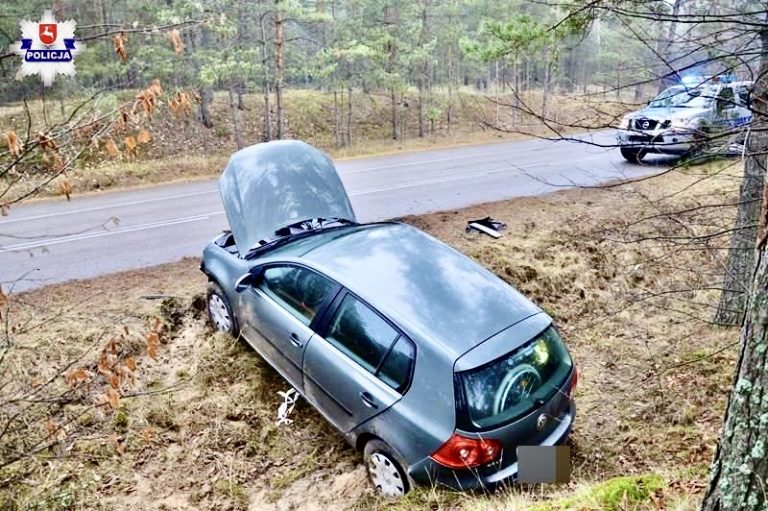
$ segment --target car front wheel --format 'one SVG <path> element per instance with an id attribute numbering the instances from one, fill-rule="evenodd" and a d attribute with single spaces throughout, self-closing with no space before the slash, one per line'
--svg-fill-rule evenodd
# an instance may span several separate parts
<path id="1" fill-rule="evenodd" d="M 405 472 L 390 448 L 386 443 L 378 440 L 372 440 L 367 443 L 364 450 L 364 458 L 370 479 L 376 490 L 386 497 L 396 498 L 405 495 L 410 489 L 409 481 Z"/>
<path id="2" fill-rule="evenodd" d="M 218 330 L 224 332 L 236 337 L 238 334 L 237 322 L 228 298 L 221 288 L 218 284 L 213 283 L 208 286 L 206 305 L 210 323 Z"/>
<path id="3" fill-rule="evenodd" d="M 628 162 L 637 164 L 641 163 L 641 161 L 646 152 L 641 149 L 620 148 L 621 155 L 625 158 Z"/>

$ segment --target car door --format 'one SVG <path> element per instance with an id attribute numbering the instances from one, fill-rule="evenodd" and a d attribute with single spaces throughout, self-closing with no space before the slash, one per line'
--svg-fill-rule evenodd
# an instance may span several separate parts
<path id="1" fill-rule="evenodd" d="M 729 86 L 723 86 L 718 93 L 715 102 L 715 119 L 714 123 L 718 131 L 726 130 L 734 126 L 735 121 L 737 117 L 737 108 L 736 99 L 733 88 Z"/>
<path id="2" fill-rule="evenodd" d="M 415 346 L 394 327 L 379 314 L 351 293 L 343 292 L 335 302 L 335 309 L 323 329 L 324 336 L 316 335 L 307 348 L 304 358 L 304 382 L 305 396 L 341 431 L 347 432 L 385 410 L 399 400 L 409 383 L 415 358 Z"/>
<path id="3" fill-rule="evenodd" d="M 305 267 L 287 264 L 276 264 L 263 268 L 252 286 L 242 294 L 243 298 L 241 308 L 244 319 L 243 334 L 254 347 L 298 390 L 303 390 L 302 364 L 306 347 L 313 335 L 312 324 L 340 289 L 337 284 L 316 272 Z"/>

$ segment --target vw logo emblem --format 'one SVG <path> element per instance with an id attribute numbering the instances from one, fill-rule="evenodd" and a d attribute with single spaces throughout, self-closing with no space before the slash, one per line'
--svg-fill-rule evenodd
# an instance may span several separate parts
<path id="1" fill-rule="evenodd" d="M 641 125 L 643 129 L 648 129 L 650 125 L 650 122 L 647 120 L 643 120 Z"/>
<path id="2" fill-rule="evenodd" d="M 546 415 L 545 414 L 541 414 L 538 418 L 536 422 L 536 425 L 537 431 L 542 431 L 545 427 L 548 421 L 548 419 Z"/>

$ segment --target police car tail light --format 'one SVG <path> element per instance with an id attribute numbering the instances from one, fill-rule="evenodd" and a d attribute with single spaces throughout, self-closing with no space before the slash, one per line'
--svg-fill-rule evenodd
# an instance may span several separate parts
<path id="1" fill-rule="evenodd" d="M 481 439 L 465 437 L 455 432 L 442 446 L 431 455 L 432 459 L 441 465 L 453 469 L 470 468 L 485 465 L 490 463 L 497 459 L 501 452 L 501 444 L 498 440 L 492 439 Z"/>

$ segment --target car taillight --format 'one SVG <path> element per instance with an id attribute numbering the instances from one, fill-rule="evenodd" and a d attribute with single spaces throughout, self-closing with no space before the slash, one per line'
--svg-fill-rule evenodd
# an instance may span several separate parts
<path id="1" fill-rule="evenodd" d="M 499 455 L 501 451 L 501 444 L 498 440 L 492 439 L 483 439 L 469 438 L 455 433 L 438 449 L 431 456 L 436 462 L 446 467 L 454 469 L 469 468 L 485 465 L 495 460 Z"/>
<path id="2" fill-rule="evenodd" d="M 570 399 L 573 399 L 573 397 L 576 387 L 578 380 L 578 371 L 576 367 L 574 365 L 574 373 L 572 378 L 570 387 L 568 393 Z"/>

